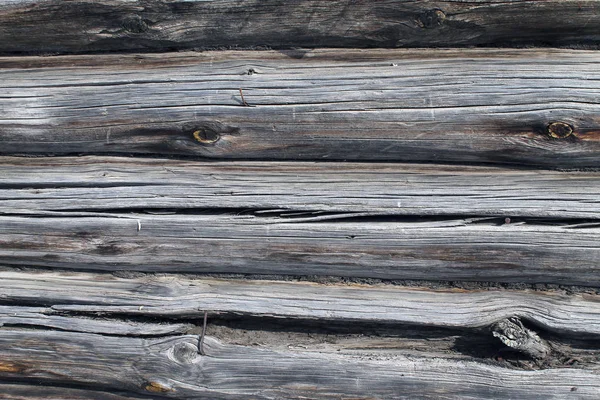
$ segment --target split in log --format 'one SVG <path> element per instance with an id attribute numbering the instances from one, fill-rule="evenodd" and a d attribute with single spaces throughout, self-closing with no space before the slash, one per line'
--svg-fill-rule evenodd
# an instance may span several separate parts
<path id="1" fill-rule="evenodd" d="M 22 57 L 0 59 L 1 83 L 0 153 L 5 154 L 133 154 L 195 156 L 233 159 L 426 161 L 437 162 L 518 164 L 556 168 L 600 167 L 600 106 L 596 94 L 600 88 L 600 57 L 596 52 L 561 50 L 314 50 L 297 59 L 283 52 L 215 52 L 166 55 Z"/>
<path id="2" fill-rule="evenodd" d="M 538 45 L 546 46 L 597 45 L 600 41 L 600 18 L 597 0 L 534 0 L 526 1 L 482 0 L 460 1 L 352 0 L 296 0 L 292 2 L 279 0 L 204 0 L 200 1 L 178 0 L 104 0 L 100 2 L 49 0 L 1 0 L 0 5 L 0 30 L 2 37 L 0 53 L 82 52 L 142 50 L 160 51 L 195 48 L 269 47 L 276 48 L 305 47 L 433 47 L 497 45 L 509 46 Z"/>

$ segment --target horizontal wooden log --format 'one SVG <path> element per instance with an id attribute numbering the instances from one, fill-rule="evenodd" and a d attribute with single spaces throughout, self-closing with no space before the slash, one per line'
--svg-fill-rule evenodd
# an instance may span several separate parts
<path id="1" fill-rule="evenodd" d="M 600 334 L 600 303 L 598 295 L 583 293 L 567 295 L 559 291 L 432 289 L 391 285 L 323 284 L 307 282 L 202 278 L 198 279 L 174 275 L 149 275 L 127 278 L 110 275 L 78 272 L 24 272 L 9 270 L 0 271 L 0 300 L 5 304 L 42 304 L 57 313 L 74 313 L 78 315 L 124 315 L 145 317 L 192 318 L 199 320 L 205 310 L 212 314 L 229 313 L 251 316 L 302 319 L 315 319 L 421 325 L 457 328 L 482 328 L 507 318 L 517 316 L 547 330 L 571 335 Z M 178 324 L 172 324 L 174 331 Z"/>
<path id="2" fill-rule="evenodd" d="M 523 224 L 505 224 L 460 220 L 422 222 L 382 221 L 341 221 L 291 222 L 279 218 L 229 215 L 163 215 L 124 214 L 92 217 L 0 217 L 0 263 L 8 265 L 108 270 L 175 271 L 193 272 L 304 275 L 308 274 L 403 279 L 491 281 L 599 285 L 600 228 L 596 226 L 555 226 Z"/>
<path id="3" fill-rule="evenodd" d="M 474 362 L 397 356 L 390 358 L 357 357 L 353 355 L 289 351 L 276 351 L 223 344 L 211 337 L 206 337 L 203 348 L 206 355 L 198 355 L 198 336 L 184 336 L 156 339 L 115 337 L 80 333 L 0 330 L 0 381 L 23 380 L 43 384 L 95 388 L 108 392 L 121 391 L 183 399 L 247 399 L 298 398 L 307 399 L 360 397 L 391 398 L 457 399 L 472 398 L 484 399 L 509 398 L 532 399 L 561 399 L 575 395 L 579 398 L 596 399 L 600 390 L 596 371 L 575 369 L 550 369 L 534 371 L 515 370 Z"/>
<path id="4" fill-rule="evenodd" d="M 575 218 L 597 219 L 599 215 L 600 174 L 595 172 L 534 171 L 484 167 L 401 164 L 282 162 L 196 162 L 159 159 L 139 159 L 108 157 L 72 157 L 36 158 L 0 157 L 0 213 L 36 213 L 44 211 L 119 211 L 165 209 L 184 211 L 198 209 L 209 210 L 229 209 L 270 211 L 295 218 L 317 219 L 337 218 L 344 213 L 364 213 L 376 215 L 462 215 L 510 217 Z"/>
<path id="5" fill-rule="evenodd" d="M 197 54 L 109 56 L 23 57 L 0 59 L 0 108 L 0 154 L 61 154 L 108 153 L 200 156 L 212 158 L 411 161 L 511 163 L 551 167 L 598 167 L 600 163 L 600 106 L 596 94 L 600 88 L 600 55 L 596 52 L 561 50 L 319 50 L 307 52 L 299 60 L 284 52 L 210 52 Z"/>
<path id="6" fill-rule="evenodd" d="M 0 29 L 3 39 L 0 52 L 22 53 L 41 52 L 81 52 L 139 50 L 167 50 L 187 48 L 266 46 L 276 48 L 303 47 L 364 47 L 508 45 L 550 45 L 597 44 L 600 40 L 600 18 L 597 12 L 598 0 L 535 0 L 527 1 L 479 0 L 465 1 L 347 0 L 330 0 L 325 3 L 314 0 L 297 0 L 293 2 L 278 0 L 214 0 L 192 1 L 142 0 L 138 1 L 106 0 L 101 2 L 48 0 L 1 0 L 0 5 Z"/>

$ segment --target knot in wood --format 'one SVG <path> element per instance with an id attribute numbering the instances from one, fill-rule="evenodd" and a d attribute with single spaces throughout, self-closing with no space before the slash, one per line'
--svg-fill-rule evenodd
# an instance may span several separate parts
<path id="1" fill-rule="evenodd" d="M 553 122 L 548 125 L 547 128 L 548 135 L 554 138 L 564 138 L 568 137 L 573 134 L 574 130 L 572 126 L 564 122 Z"/>
<path id="2" fill-rule="evenodd" d="M 26 369 L 21 365 L 10 362 L 8 362 L 0 361 L 0 372 L 16 373 L 20 373 L 24 371 Z"/>
<path id="3" fill-rule="evenodd" d="M 503 320 L 495 324 L 492 328 L 492 332 L 493 336 L 498 338 L 507 346 L 512 348 L 537 360 L 541 360 L 545 359 L 552 353 L 548 343 L 537 335 L 537 333 L 525 327 L 519 319 L 514 317 Z"/>
<path id="4" fill-rule="evenodd" d="M 197 347 L 190 343 L 178 343 L 172 348 L 172 352 L 171 356 L 173 360 L 179 363 L 184 364 L 189 364 L 193 363 L 197 356 Z"/>
<path id="5" fill-rule="evenodd" d="M 125 19 L 122 24 L 123 27 L 127 32 L 139 34 L 139 33 L 143 33 L 149 30 L 149 27 L 147 21 L 136 15 L 137 16 L 132 16 Z"/>
<path id="6" fill-rule="evenodd" d="M 422 13 L 419 17 L 417 22 L 421 27 L 431 29 L 443 25 L 443 23 L 446 18 L 446 14 L 442 10 L 438 9 L 431 9 L 433 10 L 428 10 Z"/>
<path id="7" fill-rule="evenodd" d="M 202 128 L 193 132 L 194 139 L 200 143 L 208 145 L 216 143 L 220 139 L 220 135 L 218 133 L 206 128 Z"/>
<path id="8" fill-rule="evenodd" d="M 173 389 L 159 382 L 153 381 L 149 381 L 151 382 L 147 382 L 144 386 L 144 389 L 150 392 L 157 393 L 163 393 L 173 391 Z"/>

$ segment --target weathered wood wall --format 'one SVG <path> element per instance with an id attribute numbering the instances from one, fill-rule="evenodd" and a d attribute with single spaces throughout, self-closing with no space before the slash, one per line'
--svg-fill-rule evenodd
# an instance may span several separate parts
<path id="1" fill-rule="evenodd" d="M 0 399 L 319 399 L 326 398 L 413 399 L 598 399 L 600 362 L 600 86 L 600 0 L 352 1 L 276 0 L 120 1 L 0 0 L 0 229 Z"/>

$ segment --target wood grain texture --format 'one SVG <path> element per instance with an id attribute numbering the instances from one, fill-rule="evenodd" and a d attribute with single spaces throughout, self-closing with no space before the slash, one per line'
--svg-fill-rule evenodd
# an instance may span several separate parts
<path id="1" fill-rule="evenodd" d="M 184 336 L 156 339 L 125 338 L 79 333 L 0 330 L 0 380 L 27 379 L 46 385 L 75 385 L 111 391 L 124 391 L 169 398 L 192 399 L 238 399 L 307 398 L 311 399 L 357 397 L 406 399 L 411 398 L 437 399 L 441 397 L 449 399 L 479 398 L 562 399 L 569 397 L 596 399 L 600 392 L 597 370 L 549 369 L 537 371 L 519 371 L 475 362 L 397 357 L 376 360 L 344 354 L 325 354 L 291 351 L 275 351 L 223 344 L 211 337 L 207 337 L 204 344 L 205 356 L 197 354 L 197 336 Z"/>
<path id="2" fill-rule="evenodd" d="M 0 157 L 0 214 L 32 214 L 44 212 L 106 211 L 123 212 L 162 209 L 185 211 L 201 210 L 217 212 L 222 209 L 253 210 L 267 214 L 278 213 L 291 219 L 322 219 L 365 214 L 378 215 L 448 216 L 460 215 L 509 217 L 516 221 L 516 217 L 595 219 L 599 217 L 600 174 L 595 172 L 567 172 L 464 166 L 382 163 L 250 162 L 205 162 L 92 156 L 40 158 Z"/>
<path id="3" fill-rule="evenodd" d="M 351 220 L 341 221 L 291 222 L 281 218 L 246 215 L 202 215 L 184 214 L 162 215 L 136 214 L 75 216 L 0 217 L 0 263 L 13 266 L 35 266 L 102 270 L 177 271 L 181 272 L 351 276 L 391 279 L 412 279 L 558 283 L 582 285 L 599 285 L 600 229 L 594 224 L 582 227 L 527 224 L 497 224 L 493 222 L 470 220 L 452 220 L 421 222 Z"/>
<path id="4" fill-rule="evenodd" d="M 562 50 L 487 50 L 314 50 L 298 54 L 286 52 L 215 52 L 167 55 L 113 56 L 20 57 L 0 59 L 0 109 L 0 154 L 65 154 L 106 153 L 194 156 L 231 159 L 332 160 L 352 160 L 508 163 L 552 167 L 599 167 L 600 127 L 597 92 L 600 88 L 600 56 L 597 52 Z"/>
<path id="5" fill-rule="evenodd" d="M 87 318 L 67 317 L 61 315 L 51 308 L 45 307 L 24 307 L 0 306 L 0 326 L 41 327 L 48 329 L 64 330 L 90 333 L 129 336 L 164 336 L 185 333 L 191 328 L 191 324 L 177 323 L 168 324 L 146 323 L 131 321 L 114 321 L 95 320 Z M 70 290 L 70 288 L 63 288 L 63 290 Z"/>
<path id="6" fill-rule="evenodd" d="M 223 0 L 201 1 L 141 0 L 137 1 L 117 0 L 90 1 L 82 0 L 65 2 L 60 0 L 1 0 L 0 5 L 0 30 L 2 37 L 0 52 L 10 53 L 55 52 L 84 52 L 138 50 L 169 50 L 189 48 L 240 47 L 265 46 L 275 48 L 306 47 L 433 47 L 491 45 L 531 45 L 558 46 L 586 44 L 596 45 L 600 40 L 599 2 L 595 0 L 474 0 L 470 1 L 344 0 L 297 0 L 292 2 L 279 0 Z"/>
<path id="7" fill-rule="evenodd" d="M 220 313 L 264 317 L 335 320 L 374 323 L 388 323 L 458 328 L 480 328 L 489 326 L 508 317 L 517 316 L 547 330 L 571 336 L 591 334 L 600 335 L 600 296 L 586 293 L 568 295 L 560 291 L 488 290 L 433 289 L 387 285 L 323 284 L 306 282 L 201 278 L 193 278 L 168 274 L 122 278 L 111 275 L 77 272 L 24 272 L 6 270 L 0 272 L 0 299 L 5 304 L 45 305 L 50 312 L 80 315 L 121 315 L 147 317 L 200 319 L 205 309 L 213 315 Z M 81 331 L 82 322 L 74 318 L 73 331 Z M 7 324 L 9 316 L 0 316 L 0 322 Z M 116 335 L 120 325 L 114 322 Z M 173 332 L 180 328 L 173 322 Z M 99 328 L 92 326 L 85 333 Z M 120 328 L 124 335 L 128 329 Z"/>
<path id="8" fill-rule="evenodd" d="M 0 380 L 0 399 L 7 400 L 139 400 L 153 398 L 146 395 L 127 393 L 120 391 L 116 393 L 109 393 L 105 391 L 96 389 L 87 389 L 59 386 L 39 385 L 34 382 L 30 383 L 5 383 Z"/>

